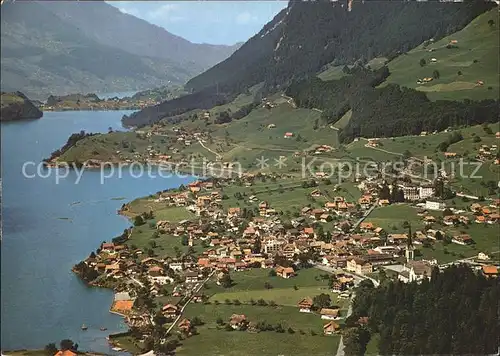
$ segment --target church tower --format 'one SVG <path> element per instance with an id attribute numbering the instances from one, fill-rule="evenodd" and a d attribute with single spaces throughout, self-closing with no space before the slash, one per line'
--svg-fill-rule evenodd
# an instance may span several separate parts
<path id="1" fill-rule="evenodd" d="M 413 240 L 412 235 L 411 225 L 410 224 L 409 229 L 407 243 L 407 245 L 405 251 L 406 263 L 410 263 L 408 262 L 414 260 L 414 252 L 415 248 L 413 244 Z"/>

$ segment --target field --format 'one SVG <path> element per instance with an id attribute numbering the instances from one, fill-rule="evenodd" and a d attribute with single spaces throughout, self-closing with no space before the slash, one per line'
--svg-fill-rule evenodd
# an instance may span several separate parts
<path id="1" fill-rule="evenodd" d="M 258 333 L 251 333 L 234 331 L 230 332 L 202 327 L 199 330 L 200 334 L 182 341 L 182 346 L 176 350 L 176 354 L 180 356 L 196 356 L 200 355 L 200 349 L 207 355 L 242 356 L 252 356 L 257 355 L 270 356 L 281 355 L 285 356 L 304 355 L 324 356 L 331 355 L 336 352 L 340 338 L 340 336 L 313 336 L 306 334 L 303 335 L 298 333 L 292 334 L 284 333 L 282 334 L 270 331 Z"/>
<path id="2" fill-rule="evenodd" d="M 265 290 L 264 283 L 269 282 L 275 289 L 286 288 L 292 289 L 296 285 L 299 289 L 303 287 L 327 287 L 327 281 L 320 278 L 321 275 L 326 273 L 314 268 L 298 270 L 296 277 L 286 279 L 279 277 L 270 277 L 268 269 L 257 268 L 231 274 L 231 277 L 233 281 L 233 286 L 225 289 L 214 284 L 209 290 L 210 292 L 215 294 L 225 292 L 223 293 L 240 292 Z"/>
<path id="3" fill-rule="evenodd" d="M 337 122 L 335 122 L 333 126 L 339 129 L 344 129 L 348 124 L 351 118 L 352 114 L 352 110 L 347 111 Z"/>
<path id="4" fill-rule="evenodd" d="M 412 226 L 412 231 L 415 232 L 423 227 L 422 219 L 418 216 L 415 208 L 408 205 L 398 204 L 394 204 L 388 206 L 375 208 L 365 221 L 373 223 L 375 226 L 384 228 L 387 233 L 397 233 L 408 232 L 408 229 L 403 228 L 403 222 L 408 221 Z"/>
<path id="5" fill-rule="evenodd" d="M 328 68 L 318 74 L 317 77 L 318 77 L 324 81 L 333 80 L 337 80 L 347 75 L 347 74 L 343 72 L 343 67 L 345 66 L 337 66 L 329 65 Z"/>
<path id="6" fill-rule="evenodd" d="M 488 12 L 479 16 L 463 29 L 447 37 L 426 46 L 423 44 L 391 61 L 388 65 L 391 74 L 385 83 L 395 83 L 426 92 L 428 97 L 432 100 L 494 99 L 498 99 L 499 85 L 498 69 L 499 33 L 498 8 L 494 8 Z M 432 77 L 434 69 L 438 71 L 441 76 L 429 83 L 422 85 L 416 84 L 417 78 Z M 456 48 L 446 48 L 452 40 L 457 41 Z M 426 65 L 420 66 L 420 59 L 426 60 Z M 475 85 L 479 81 L 483 81 L 485 85 Z M 488 20 L 494 20 L 493 26 L 489 24 Z M 433 57 L 437 62 L 432 62 Z"/>
<path id="7" fill-rule="evenodd" d="M 297 303 L 304 298 L 309 297 L 313 297 L 321 293 L 330 294 L 332 300 L 336 300 L 336 293 L 329 293 L 329 288 L 325 286 L 319 287 L 305 287 L 295 290 L 292 288 L 274 288 L 267 290 L 254 290 L 234 292 L 224 292 L 213 295 L 210 299 L 211 302 L 217 301 L 221 303 L 224 303 L 226 299 L 232 300 L 238 300 L 243 303 L 248 304 L 252 299 L 256 301 L 261 298 L 268 302 L 273 300 L 277 305 L 296 307 Z M 269 283 L 273 284 L 272 279 Z M 277 279 L 281 277 L 273 277 Z"/>
<path id="8" fill-rule="evenodd" d="M 461 258 L 474 256 L 481 252 L 492 253 L 500 250 L 500 246 L 498 238 L 498 225 L 479 224 L 473 223 L 466 226 L 462 226 L 458 228 L 434 224 L 431 228 L 436 228 L 444 231 L 447 235 L 452 236 L 460 234 L 469 234 L 476 243 L 470 246 L 464 246 L 453 243 L 445 244 L 440 241 L 436 241 L 429 247 L 417 246 L 423 258 L 430 259 L 435 258 L 441 263 L 446 263 Z M 386 207 L 376 208 L 365 221 L 384 228 L 389 234 L 394 233 L 406 233 L 409 231 L 403 227 L 403 222 L 406 221 L 410 223 L 412 227 L 412 232 L 422 230 L 424 226 L 422 219 L 416 215 L 416 209 L 407 205 L 391 205 Z M 428 215 L 442 216 L 442 212 L 434 212 L 430 211 Z M 459 200 L 459 197 L 453 200 Z"/>
<path id="9" fill-rule="evenodd" d="M 253 269 L 248 271 L 231 273 L 231 276 L 235 283 L 231 288 L 225 289 L 214 285 L 209 287 L 205 292 L 216 293 L 209 299 L 210 304 L 190 304 L 185 311 L 186 318 L 199 317 L 204 324 L 197 328 L 199 334 L 182 341 L 182 345 L 176 351 L 178 355 L 198 355 L 202 348 L 207 355 L 299 355 L 303 354 L 316 355 L 331 355 L 337 349 L 340 336 L 322 336 L 322 327 L 327 321 L 321 319 L 319 315 L 314 313 L 300 313 L 296 305 L 305 296 L 313 297 L 321 293 L 328 293 L 325 280 L 318 278 L 323 272 L 315 269 L 299 270 L 297 278 L 285 279 L 278 277 L 269 277 L 269 270 Z M 218 327 L 216 321 L 220 318 L 226 323 L 233 314 L 244 314 L 251 323 L 263 322 L 273 325 L 281 324 L 285 331 L 284 333 L 269 331 L 254 333 L 238 331 L 225 331 L 222 327 Z M 251 298 L 257 300 L 262 298 L 267 301 L 273 300 L 277 306 L 261 306 L 245 304 Z M 338 300 L 332 295 L 332 304 L 341 306 L 345 310 L 347 302 Z M 274 288 L 268 290 L 264 289 L 264 284 L 267 280 Z M 234 304 L 233 299 L 238 299 L 242 304 L 238 305 Z M 232 304 L 226 304 L 225 299 L 230 299 Z M 298 286 L 298 290 L 294 290 L 293 285 Z"/>

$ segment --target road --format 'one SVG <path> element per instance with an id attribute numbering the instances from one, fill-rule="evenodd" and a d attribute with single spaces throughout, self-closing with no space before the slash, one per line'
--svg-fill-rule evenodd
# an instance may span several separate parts
<path id="1" fill-rule="evenodd" d="M 217 159 L 221 160 L 222 158 L 222 156 L 216 152 L 204 145 L 204 143 L 200 140 L 198 140 L 198 143 L 204 148 L 208 151 L 214 154 L 217 158 Z"/>
<path id="2" fill-rule="evenodd" d="M 353 226 L 351 230 L 352 231 L 356 230 L 356 229 L 371 213 L 374 209 L 375 209 L 376 205 L 372 205 L 365 213 Z"/>
<path id="3" fill-rule="evenodd" d="M 340 338 L 339 345 L 337 351 L 336 356 L 344 356 L 345 354 L 344 348 L 345 350 L 345 346 L 343 343 L 343 337 L 341 334 L 341 340 Z M 354 299 L 355 295 L 353 292 L 353 294 L 351 297 L 351 298 L 347 314 L 346 315 L 346 320 L 352 313 L 352 302 Z"/>
<path id="4" fill-rule="evenodd" d="M 353 276 L 355 280 L 355 286 L 359 284 L 362 280 L 367 279 L 371 280 L 375 287 L 379 287 L 380 283 L 374 279 L 363 275 L 359 275 L 351 272 L 347 272 L 341 269 L 335 268 L 330 267 L 318 264 L 314 264 L 314 267 L 323 271 L 330 273 L 335 273 L 340 272 L 347 273 Z M 345 354 L 344 350 L 345 346 L 343 343 L 343 335 L 341 337 L 337 351 L 336 356 L 344 356 Z M 355 292 L 351 296 L 348 310 L 346 316 L 346 320 L 352 313 L 352 303 L 355 297 Z"/>
<path id="5" fill-rule="evenodd" d="M 193 298 L 199 291 L 208 280 L 213 276 L 216 271 L 217 270 L 213 270 L 210 274 L 205 280 L 200 283 L 196 284 L 194 288 L 190 291 L 192 292 L 190 297 L 182 307 L 178 316 L 177 317 L 168 329 L 166 333 L 167 335 L 173 329 L 182 316 L 185 309 L 192 300 Z"/>

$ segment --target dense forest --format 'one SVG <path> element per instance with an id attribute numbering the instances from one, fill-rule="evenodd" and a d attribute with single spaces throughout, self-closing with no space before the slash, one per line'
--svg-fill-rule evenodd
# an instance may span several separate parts
<path id="1" fill-rule="evenodd" d="M 145 109 L 124 119 L 125 124 L 131 126 L 143 125 L 157 121 L 162 118 L 195 109 L 206 109 L 214 102 L 224 97 L 228 100 L 235 95 L 256 84 L 265 82 L 265 92 L 272 92 L 278 89 L 283 89 L 295 79 L 305 78 L 316 73 L 327 64 L 339 65 L 356 63 L 363 64 L 372 58 L 379 56 L 392 58 L 413 48 L 429 38 L 438 39 L 463 28 L 474 18 L 496 5 L 482 0 L 470 0 L 463 2 L 446 2 L 390 1 L 386 2 L 372 1 L 353 1 L 351 12 L 347 11 L 347 1 L 332 2 L 323 0 L 314 2 L 292 1 L 266 25 L 229 58 L 189 81 L 186 86 L 193 94 L 169 101 L 152 108 Z"/>
<path id="2" fill-rule="evenodd" d="M 309 108 L 318 108 L 323 110 L 322 117 L 327 124 L 337 121 L 351 108 L 352 116 L 348 124 L 341 132 L 339 136 L 343 142 L 350 141 L 356 137 L 388 137 L 420 134 L 421 131 L 441 131 L 449 127 L 465 126 L 498 121 L 499 113 L 499 102 L 494 100 L 473 101 L 467 100 L 463 102 L 447 101 L 441 101 L 433 102 L 428 99 L 425 93 L 393 84 L 388 85 L 382 88 L 376 88 L 389 74 L 388 68 L 384 67 L 377 71 L 373 71 L 360 67 L 356 67 L 349 70 L 351 74 L 338 80 L 324 81 L 317 78 L 295 81 L 286 89 L 286 94 L 293 97 L 298 106 Z"/>
<path id="3" fill-rule="evenodd" d="M 347 328 L 344 335 L 345 351 L 347 355 L 363 354 L 371 335 L 379 334 L 378 353 L 384 355 L 429 355 L 433 354 L 450 355 L 477 355 L 496 354 L 499 346 L 498 302 L 500 297 L 500 286 L 497 279 L 484 277 L 465 265 L 450 267 L 441 272 L 436 268 L 432 273 L 430 281 L 424 280 L 421 284 L 387 281 L 377 288 L 367 285 L 361 286 L 357 292 L 353 305 L 353 313 L 346 321 Z"/>
<path id="4" fill-rule="evenodd" d="M 124 115 L 122 121 L 125 126 L 134 126 L 139 127 L 154 123 L 166 118 L 182 114 L 188 111 L 196 109 L 209 109 L 215 106 L 222 105 L 232 100 L 236 95 L 227 95 L 220 93 L 216 90 L 209 89 L 173 99 L 151 107 L 148 107 L 140 111 L 132 113 L 130 116 Z"/>

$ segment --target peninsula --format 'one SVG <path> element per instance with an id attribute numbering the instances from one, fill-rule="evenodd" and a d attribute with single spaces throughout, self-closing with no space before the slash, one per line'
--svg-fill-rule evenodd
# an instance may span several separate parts
<path id="1" fill-rule="evenodd" d="M 38 109 L 24 94 L 18 91 L 19 92 L 1 92 L 0 97 L 1 104 L 0 111 L 0 117 L 1 121 L 13 121 L 27 119 L 38 119 L 43 116 L 43 112 Z"/>

